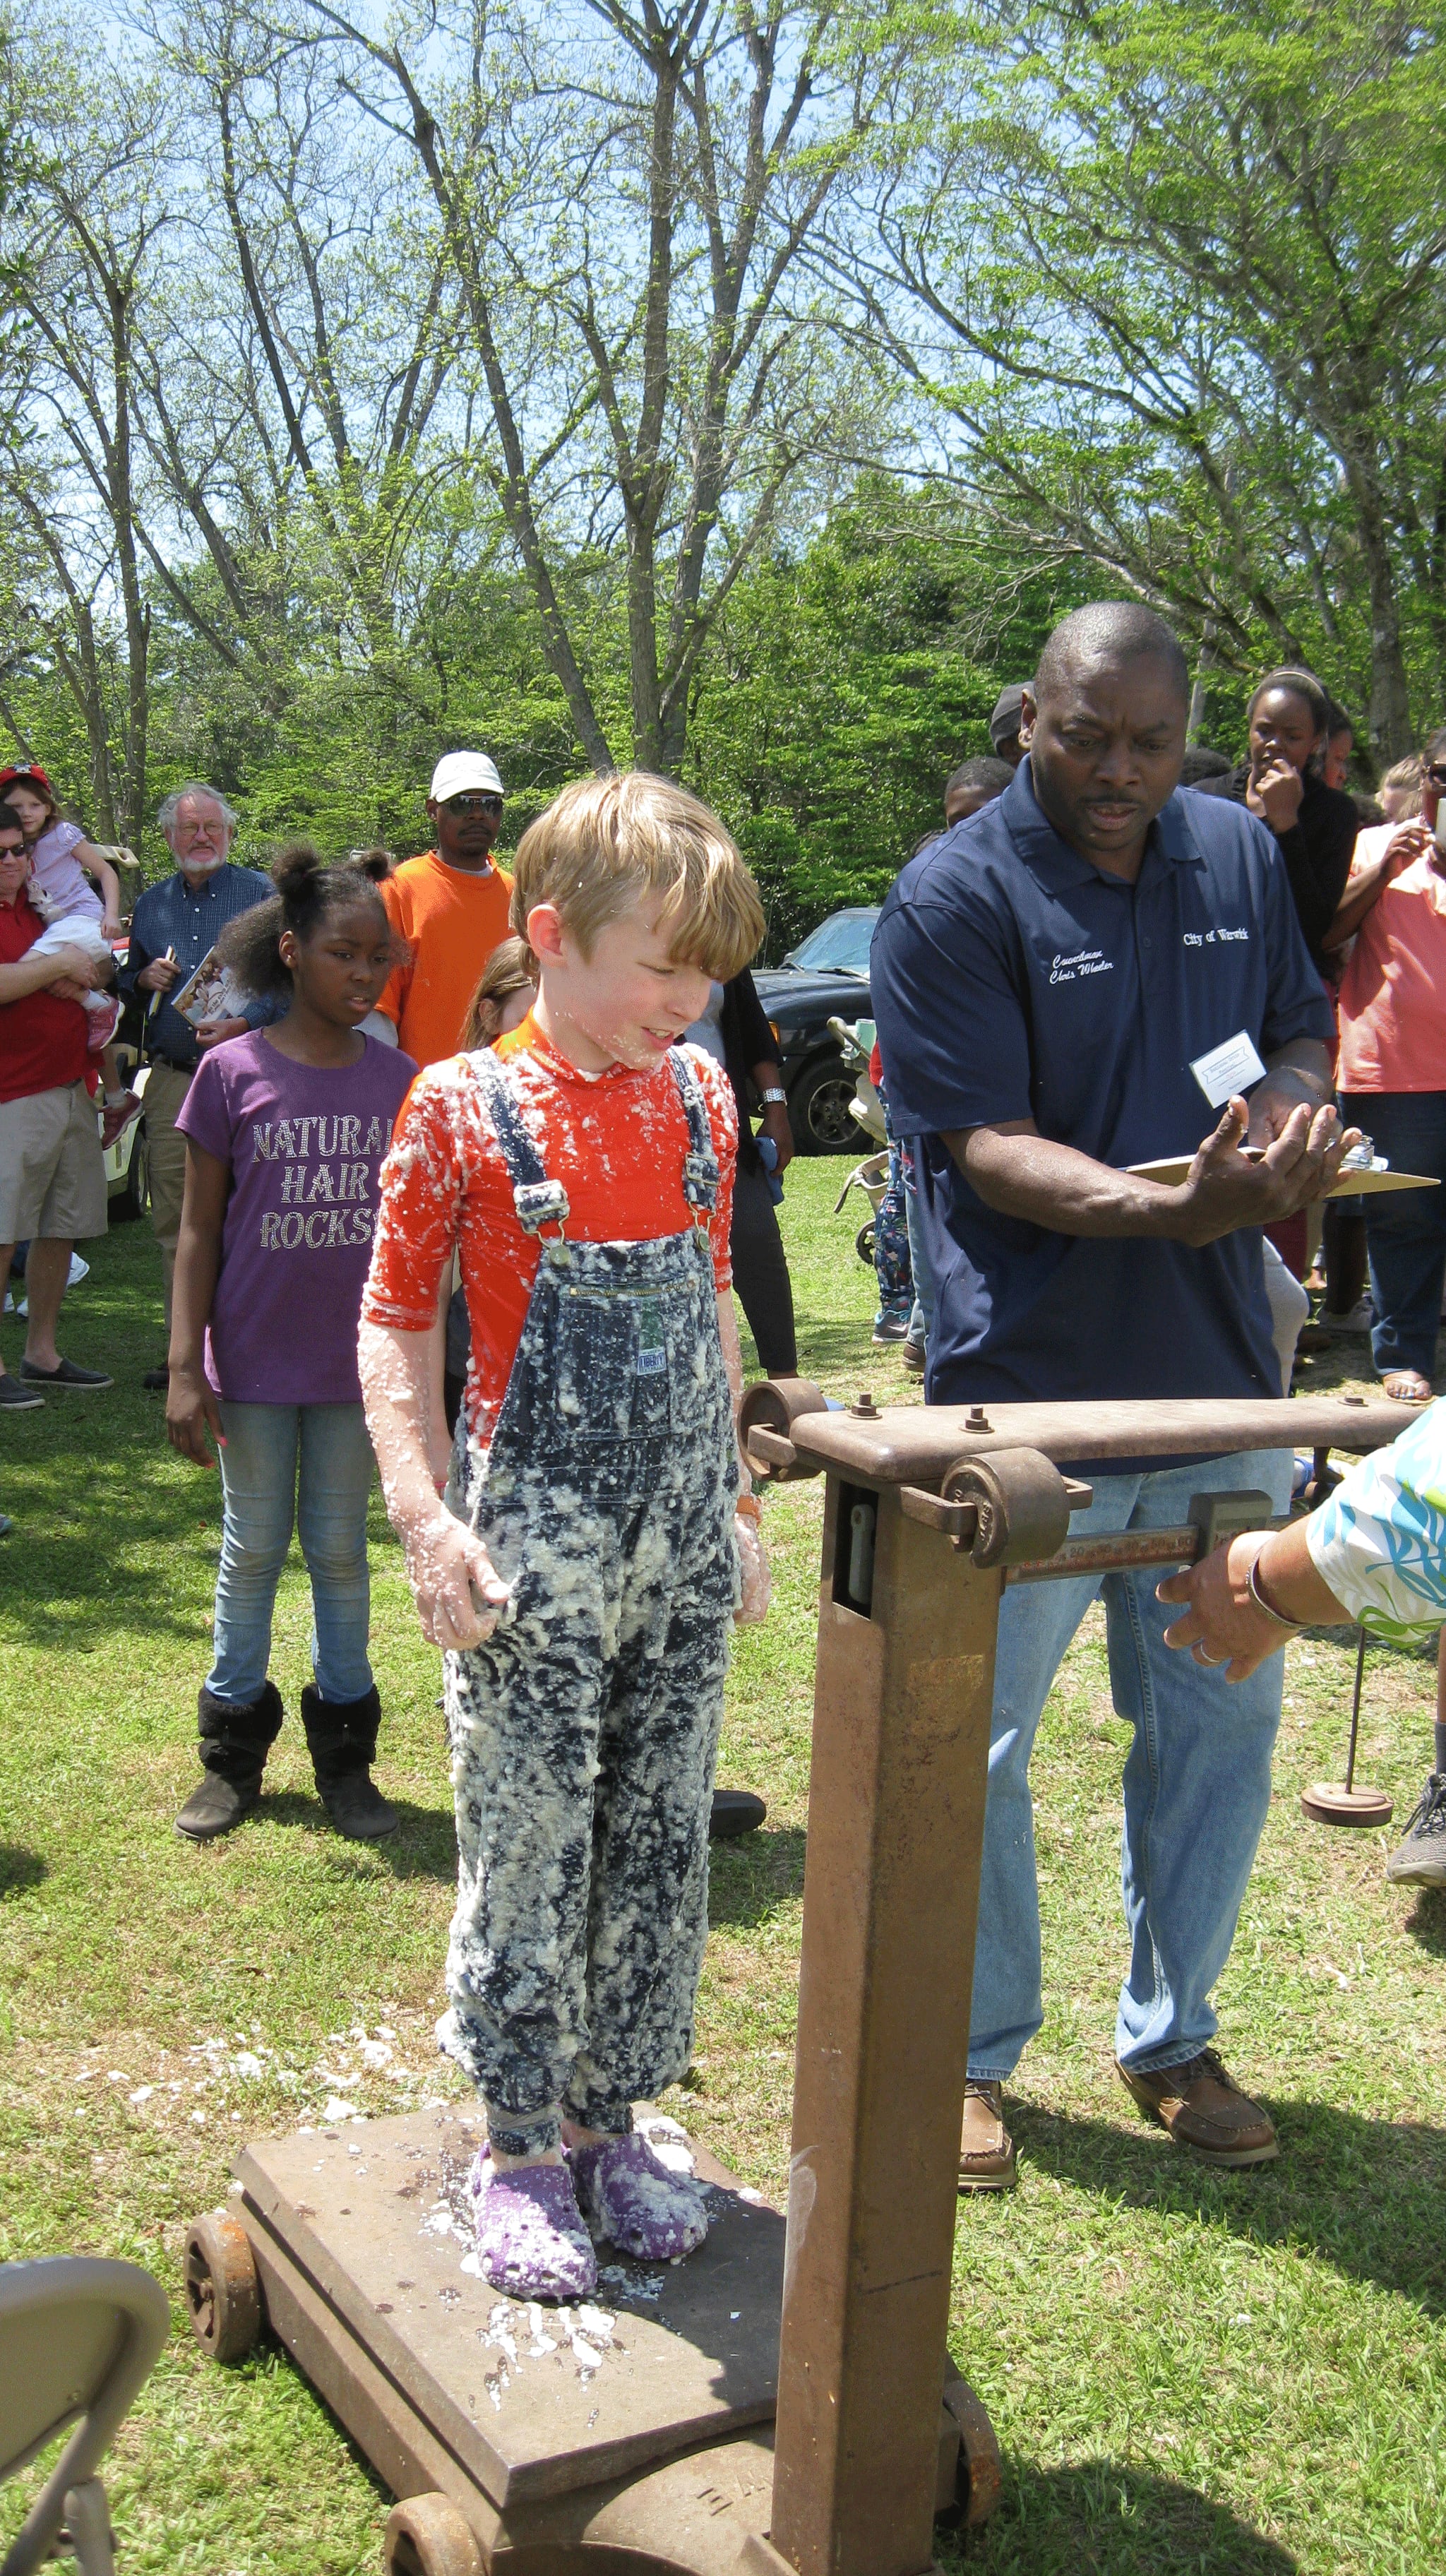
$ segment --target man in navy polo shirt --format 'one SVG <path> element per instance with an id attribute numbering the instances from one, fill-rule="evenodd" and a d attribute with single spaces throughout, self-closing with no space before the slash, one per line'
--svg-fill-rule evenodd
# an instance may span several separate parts
<path id="1" fill-rule="evenodd" d="M 1004 796 L 945 834 L 900 873 L 872 944 L 871 988 L 896 1131 L 919 1137 L 920 1206 L 936 1283 L 927 1390 L 932 1401 L 1277 1395 L 1282 1391 L 1263 1279 L 1260 1229 L 1321 1195 L 1347 1145 L 1331 1102 L 1329 1006 L 1306 952 L 1273 836 L 1242 808 L 1179 790 L 1189 686 L 1184 656 L 1167 626 L 1139 607 L 1108 603 L 1078 611 L 1052 633 L 1022 707 L 1026 757 Z M 1151 1576 L 1118 1574 L 1006 1591 L 1002 1605 L 960 2183 L 976 2190 L 1015 2180 L 1001 2089 L 1042 2020 L 1039 1921 L 1027 1766 L 1037 1723 L 1059 1662 L 1092 1599 L 1105 1593 L 1113 1701 L 1136 1729 L 1124 1776 L 1123 1893 L 1132 1949 L 1116 2025 L 1117 2067 L 1142 2108 L 1215 2163 L 1256 2164 L 1279 2152 L 1269 2115 L 1234 2085 L 1214 2052 L 1210 1992 L 1225 1963 L 1266 1810 L 1282 1686 L 1279 1657 L 1238 1687 L 1166 1648 Z M 1194 1491 L 1262 1486 L 1285 1509 L 1291 1461 L 1284 1451 L 1159 1470 L 1112 1463 L 1073 1530 L 1178 1525 Z M 1195 1162 L 1181 1189 L 1130 1176 L 1125 1166 L 1188 1152 Z M 1191 1065 L 1225 1048 L 1225 1070 Z"/>

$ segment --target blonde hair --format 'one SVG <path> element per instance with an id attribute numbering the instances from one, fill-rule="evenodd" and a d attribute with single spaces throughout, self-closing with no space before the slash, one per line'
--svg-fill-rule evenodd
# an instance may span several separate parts
<path id="1" fill-rule="evenodd" d="M 1411 754 L 1397 761 L 1385 772 L 1380 781 L 1380 788 L 1409 789 L 1419 790 L 1423 782 L 1423 761 L 1420 754 Z"/>
<path id="2" fill-rule="evenodd" d="M 758 949 L 766 924 L 752 877 L 729 834 L 703 802 L 669 781 L 641 770 L 582 780 L 566 787 L 520 839 L 514 863 L 511 921 L 524 934 L 528 915 L 538 904 L 552 904 L 587 958 L 601 930 L 650 895 L 663 896 L 660 926 L 672 957 L 725 982 L 738 973 Z"/>
<path id="3" fill-rule="evenodd" d="M 501 942 L 491 954 L 471 998 L 461 1034 L 460 1051 L 469 1052 L 492 1045 L 500 1033 L 504 1006 L 518 993 L 536 987 L 538 979 L 537 962 L 523 938 L 515 935 Z"/>

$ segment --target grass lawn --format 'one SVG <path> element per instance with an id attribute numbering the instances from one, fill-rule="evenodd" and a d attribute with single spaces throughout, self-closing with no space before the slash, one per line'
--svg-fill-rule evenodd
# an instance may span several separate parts
<path id="1" fill-rule="evenodd" d="M 1035 1760 L 1049 2017 L 1013 2092 L 1021 2188 L 960 2210 L 952 2346 L 989 2407 L 1007 2454 L 1007 2501 L 984 2535 L 940 2542 L 946 2565 L 1035 2576 L 1419 2572 L 1446 2559 L 1446 2031 L 1446 1901 L 1385 1887 L 1382 1835 L 1332 1834 L 1300 1819 L 1300 1785 L 1342 1769 L 1351 1647 L 1313 1634 L 1290 1648 L 1275 1803 L 1220 2003 L 1228 2060 L 1270 2102 L 1283 2134 L 1281 2162 L 1256 2175 L 1211 2176 L 1142 2125 L 1110 2069 L 1113 2002 L 1124 1955 L 1116 1878 L 1124 1729 L 1110 1707 L 1101 1619 L 1091 1617 L 1061 1672 Z M 183 1845 L 170 1822 L 194 1778 L 194 1693 L 207 1665 L 218 1484 L 173 1458 L 140 1372 L 160 1354 L 159 1264 L 146 1226 L 116 1230 L 67 1308 L 65 1348 L 116 1373 L 116 1392 L 7 1419 L 0 1437 L 0 1506 L 16 1517 L 0 1578 L 0 2257 L 101 2250 L 146 2262 L 175 2294 L 185 2223 L 223 2197 L 238 2141 L 326 2117 L 329 2102 L 381 2113 L 461 2089 L 432 2047 L 454 1858 L 434 1653 L 420 1643 L 392 1539 L 376 1507 L 374 1650 L 386 1716 L 379 1776 L 406 1819 L 391 1847 L 344 1846 L 323 1825 L 294 1713 L 275 1752 L 257 1818 L 209 1851 Z M 820 1486 L 799 1486 L 769 1502 L 777 1600 L 770 1626 L 738 1640 L 722 1777 L 768 1795 L 763 1834 L 718 1856 L 695 2068 L 669 2107 L 764 2191 L 783 2191 L 804 1841 Z M 178 2330 L 107 2471 L 124 2572 L 331 2576 L 376 2568 L 388 2499 L 332 2419 L 274 2346 L 232 2372 L 204 2364 Z M 871 1282 L 832 1203 L 844 1166 L 794 1165 L 786 1213 L 806 1368 L 830 1388 L 902 1396 L 899 1362 L 870 1352 Z M 1430 1762 L 1434 1660 L 1377 1649 L 1369 1660 L 1361 1771 L 1395 1793 L 1400 1827 Z M 293 1713 L 307 1672 L 307 1599 L 298 1567 L 281 1592 L 273 1672 Z M 0 2496 L 0 2549 L 23 2511 L 15 2488 Z M 1341 1382 L 1319 1361 L 1305 1383 Z"/>

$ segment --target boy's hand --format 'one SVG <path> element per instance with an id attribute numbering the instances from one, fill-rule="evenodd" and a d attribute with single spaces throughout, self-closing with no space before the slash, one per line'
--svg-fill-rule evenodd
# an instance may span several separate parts
<path id="1" fill-rule="evenodd" d="M 771 1578 L 758 1521 L 749 1515 L 738 1514 L 734 1524 L 740 1564 L 741 1596 L 734 1613 L 735 1623 L 741 1625 L 760 1624 L 766 1617 L 771 1598 Z"/>
<path id="2" fill-rule="evenodd" d="M 412 1522 L 401 1533 L 409 1579 L 425 1637 L 445 1651 L 474 1647 L 491 1635 L 510 1596 L 491 1563 L 485 1547 L 458 1517 L 439 1504 L 435 1516 Z"/>
<path id="3" fill-rule="evenodd" d="M 217 1399 L 201 1370 L 171 1364 L 166 1409 L 166 1426 L 169 1439 L 178 1452 L 205 1469 L 214 1464 L 206 1439 L 208 1430 L 218 1446 L 226 1445 Z"/>

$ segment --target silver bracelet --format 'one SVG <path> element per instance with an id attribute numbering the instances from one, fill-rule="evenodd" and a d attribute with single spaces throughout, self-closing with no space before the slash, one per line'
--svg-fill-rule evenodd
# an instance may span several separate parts
<path id="1" fill-rule="evenodd" d="M 765 1104 L 781 1104 L 786 1105 L 787 1096 L 785 1091 L 778 1087 L 770 1087 L 763 1090 L 760 1094 L 761 1101 Z"/>
<path id="2" fill-rule="evenodd" d="M 1289 1636 L 1300 1634 L 1300 1624 L 1282 1617 L 1264 1597 L 1259 1587 L 1258 1576 L 1259 1559 L 1263 1552 L 1263 1545 L 1252 1560 L 1248 1578 L 1248 1592 L 1255 1606 L 1279 1629 Z"/>

